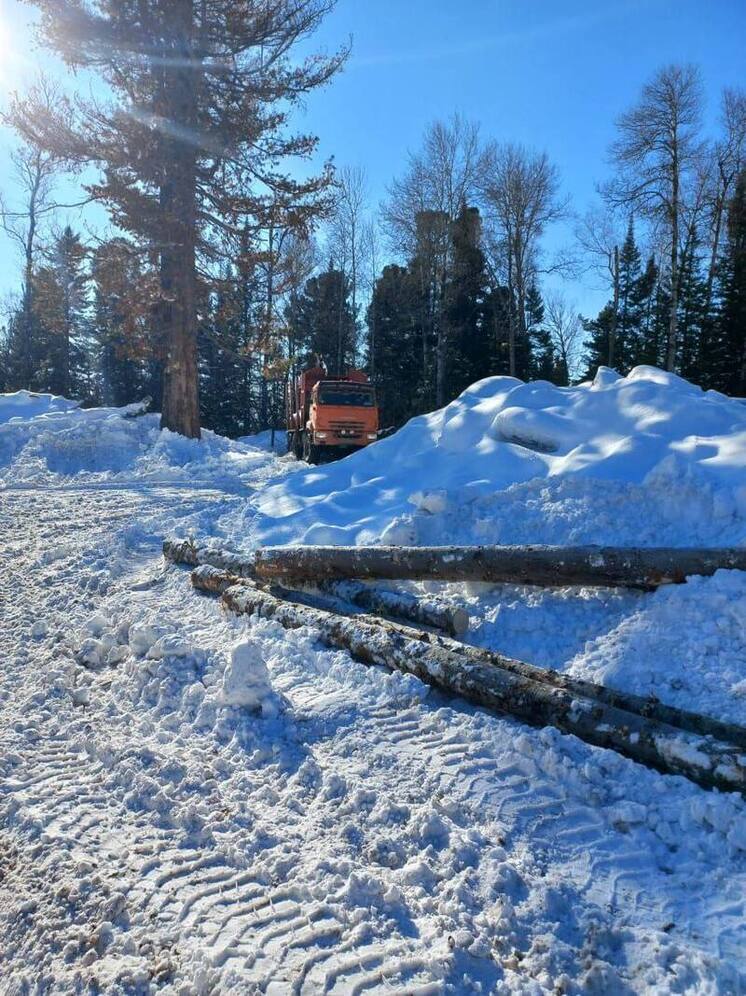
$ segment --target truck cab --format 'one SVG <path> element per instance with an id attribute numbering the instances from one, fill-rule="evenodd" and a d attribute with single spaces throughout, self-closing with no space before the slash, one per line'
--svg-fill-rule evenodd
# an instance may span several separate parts
<path id="1" fill-rule="evenodd" d="M 364 373 L 352 369 L 343 377 L 331 377 L 321 368 L 314 368 L 304 373 L 293 383 L 288 414 L 288 448 L 298 457 L 313 463 L 340 456 L 376 441 L 379 431 L 379 415 L 375 391 Z"/>

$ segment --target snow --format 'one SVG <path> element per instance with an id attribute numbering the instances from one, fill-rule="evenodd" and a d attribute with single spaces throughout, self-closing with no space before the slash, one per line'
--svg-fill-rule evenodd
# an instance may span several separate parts
<path id="1" fill-rule="evenodd" d="M 139 415 L 140 405 L 80 410 L 74 403 L 50 396 L 36 396 L 20 392 L 16 395 L 0 395 L 0 486 L 54 486 L 74 480 L 80 486 L 110 486 L 136 480 L 142 484 L 182 484 L 215 486 L 241 491 L 250 482 L 254 471 L 266 463 L 268 455 L 263 449 L 246 442 L 232 441 L 205 430 L 201 440 L 190 440 L 159 427 L 160 416 L 152 414 Z M 7 412 L 27 411 L 24 417 L 5 418 Z"/>
<path id="2" fill-rule="evenodd" d="M 227 705 L 246 707 L 265 715 L 275 715 L 278 710 L 278 700 L 272 689 L 268 667 L 260 647 L 253 641 L 242 640 L 231 649 L 230 662 L 225 671 L 222 685 L 221 700 Z"/>
<path id="3" fill-rule="evenodd" d="M 625 379 L 602 367 L 594 381 L 569 388 L 499 376 L 478 382 L 443 410 L 413 419 L 400 432 L 340 462 L 288 477 L 265 492 L 249 514 L 253 541 L 265 544 L 303 543 L 368 545 L 382 541 L 423 544 L 458 543 L 605 543 L 649 545 L 746 544 L 746 409 L 738 402 L 651 367 L 637 367 Z"/>
<path id="4" fill-rule="evenodd" d="M 24 390 L 8 394 L 0 394 L 0 424 L 25 420 L 55 412 L 70 412 L 79 407 L 78 403 L 55 395 L 33 393 Z"/>
<path id="5" fill-rule="evenodd" d="M 195 536 L 234 548 L 332 535 L 342 542 L 372 542 L 398 531 L 419 543 L 453 541 L 743 543 L 744 407 L 644 367 L 625 379 L 603 371 L 593 384 L 565 390 L 497 378 L 477 385 L 445 410 L 416 420 L 395 436 L 337 464 L 313 469 L 256 445 L 206 434 L 200 443 L 160 432 L 156 416 L 111 409 L 83 411 L 63 402 L 0 424 L 0 523 L 5 561 L 0 577 L 2 672 L 0 691 L 0 926 L 3 984 L 8 992 L 203 993 L 497 992 L 722 993 L 746 988 L 746 802 L 738 796 L 706 791 L 550 729 L 536 730 L 440 695 L 413 676 L 356 663 L 345 653 L 321 648 L 311 628 L 288 632 L 272 621 L 232 617 L 190 588 L 187 572 L 164 564 L 159 548 L 163 535 Z M 468 639 L 540 664 L 743 723 L 746 715 L 745 577 L 734 571 L 651 592 L 426 584 L 429 600 L 467 606 L 473 621 Z"/>

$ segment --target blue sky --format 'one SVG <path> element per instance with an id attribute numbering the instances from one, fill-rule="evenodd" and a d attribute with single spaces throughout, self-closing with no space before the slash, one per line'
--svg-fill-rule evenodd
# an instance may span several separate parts
<path id="1" fill-rule="evenodd" d="M 384 196 L 390 179 L 403 169 L 408 151 L 416 148 L 429 121 L 458 111 L 481 123 L 483 136 L 521 142 L 547 151 L 560 170 L 564 190 L 579 213 L 593 200 L 596 183 L 605 177 L 607 149 L 614 135 L 614 118 L 634 101 L 643 83 L 660 65 L 673 61 L 692 61 L 701 67 L 707 91 L 709 128 L 715 131 L 719 93 L 724 85 L 746 85 L 746 0 L 412 0 L 340 0 L 316 38 L 316 46 L 334 49 L 352 36 L 353 52 L 345 71 L 329 86 L 312 97 L 297 124 L 319 135 L 321 156 L 333 156 L 338 164 L 365 166 L 373 206 Z M 32 50 L 27 9 L 15 0 L 0 0 L 0 45 L 7 55 L 0 70 L 0 100 L 44 63 L 44 54 Z M 587 313 L 598 307 L 604 298 L 592 274 L 565 287 L 568 297 Z M 6 240 L 0 238 L 0 294 L 15 285 L 18 261 Z M 9 193 L 6 151 L 10 137 L 0 132 L 0 186 Z M 550 248 L 570 241 L 570 226 L 559 226 L 549 237 Z"/>

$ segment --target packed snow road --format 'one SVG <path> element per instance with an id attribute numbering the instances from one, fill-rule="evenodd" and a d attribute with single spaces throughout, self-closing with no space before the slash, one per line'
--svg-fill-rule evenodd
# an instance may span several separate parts
<path id="1" fill-rule="evenodd" d="M 411 678 L 364 667 L 318 646 L 311 631 L 288 633 L 271 623 L 226 618 L 215 602 L 192 593 L 185 572 L 163 566 L 159 544 L 163 533 L 217 533 L 247 495 L 140 483 L 102 488 L 7 489 L 0 493 L 4 564 L 0 586 L 2 792 L 0 973 L 4 992 L 192 993 L 266 991 L 275 993 L 628 991 L 737 992 L 743 986 L 746 820 L 743 803 L 652 772 L 550 730 L 536 731 L 439 697 Z"/>

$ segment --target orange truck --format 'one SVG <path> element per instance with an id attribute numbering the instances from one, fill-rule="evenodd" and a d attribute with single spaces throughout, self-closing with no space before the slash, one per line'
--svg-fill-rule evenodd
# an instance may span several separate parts
<path id="1" fill-rule="evenodd" d="M 323 366 L 315 366 L 292 377 L 288 384 L 286 396 L 288 448 L 298 458 L 314 464 L 341 456 L 376 441 L 379 434 L 379 413 L 374 389 L 363 372 L 351 369 L 343 376 L 330 376 Z"/>

